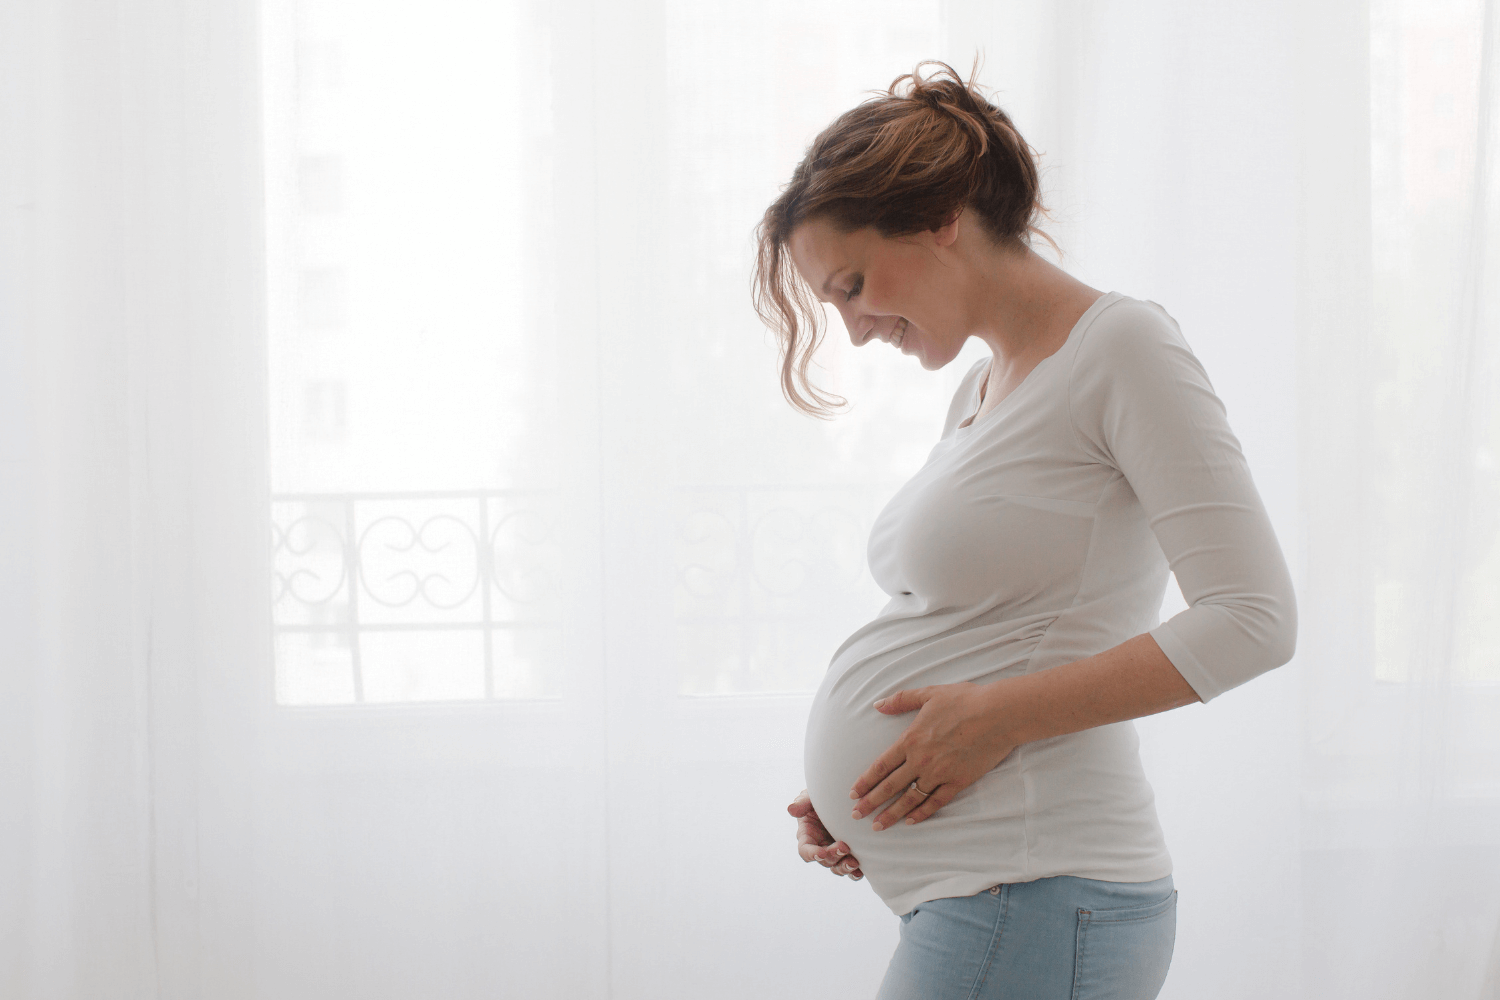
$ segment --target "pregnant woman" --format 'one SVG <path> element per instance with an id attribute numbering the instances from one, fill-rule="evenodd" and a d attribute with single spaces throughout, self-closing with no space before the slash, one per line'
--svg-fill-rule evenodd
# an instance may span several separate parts
<path id="1" fill-rule="evenodd" d="M 872 526 L 869 567 L 890 602 L 837 650 L 811 708 L 805 743 L 806 792 L 792 803 L 802 857 L 869 883 L 903 923 L 879 998 L 1064 1000 L 1155 998 L 1172 958 L 1176 909 L 1171 864 L 1130 720 L 1212 698 L 1291 659 L 1296 629 L 1294 594 L 1282 553 L 1222 404 L 1176 323 L 1159 304 L 1088 287 L 1030 249 L 1042 208 L 1034 153 L 1005 114 L 945 64 L 922 63 L 883 94 L 843 114 L 819 135 L 758 228 L 757 311 L 779 333 L 784 394 L 806 412 L 827 413 L 832 402 L 807 379 L 824 301 L 837 308 L 856 347 L 878 340 L 938 371 L 974 336 L 992 353 L 963 376 L 927 462 L 891 499 Z M 1171 571 L 1191 606 L 1163 624 L 1157 618 Z"/>

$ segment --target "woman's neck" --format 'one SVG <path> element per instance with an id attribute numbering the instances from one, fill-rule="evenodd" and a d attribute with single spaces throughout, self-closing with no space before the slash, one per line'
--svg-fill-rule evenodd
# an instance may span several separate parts
<path id="1" fill-rule="evenodd" d="M 1089 287 L 1027 247 L 1023 252 L 998 250 L 984 255 L 989 260 L 975 260 L 967 313 L 971 316 L 972 334 L 988 344 L 997 362 L 993 370 L 1001 372 L 1050 355 L 1059 347 L 1079 318 L 1103 292 Z"/>
<path id="2" fill-rule="evenodd" d="M 1041 360 L 1058 351 L 1079 319 L 1103 293 L 1081 282 L 1030 249 L 1009 252 L 989 246 L 975 251 L 966 262 L 971 276 L 965 296 L 971 334 L 986 342 L 994 356 L 986 387 L 999 388 L 1024 378 Z"/>

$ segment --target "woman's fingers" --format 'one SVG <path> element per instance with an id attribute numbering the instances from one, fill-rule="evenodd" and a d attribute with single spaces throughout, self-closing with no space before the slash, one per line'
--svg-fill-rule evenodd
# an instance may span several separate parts
<path id="1" fill-rule="evenodd" d="M 853 817 L 858 820 L 869 814 L 882 804 L 890 801 L 903 793 L 918 776 L 914 764 L 906 762 L 895 768 L 854 804 Z"/>
<path id="2" fill-rule="evenodd" d="M 821 863 L 833 873 L 841 876 L 852 876 L 857 879 L 863 876 L 858 860 L 849 851 L 847 845 L 840 841 L 823 849 L 823 856 L 819 859 Z"/>
<path id="3" fill-rule="evenodd" d="M 809 861 L 819 860 L 826 848 L 832 844 L 832 839 L 819 823 L 815 828 L 805 820 L 799 825 L 798 838 L 798 852 L 804 861 Z"/>
<path id="4" fill-rule="evenodd" d="M 830 869 L 834 874 L 842 876 L 850 876 L 859 871 L 859 863 L 852 855 L 844 858 Z"/>
<path id="5" fill-rule="evenodd" d="M 924 801 L 937 794 L 935 790 L 929 795 L 924 795 L 914 788 L 908 787 L 907 791 L 899 796 L 896 800 L 876 817 L 873 823 L 873 829 L 878 832 L 895 824 L 913 810 L 922 805 Z"/>
<path id="6" fill-rule="evenodd" d="M 799 838 L 804 835 L 819 846 L 823 846 L 832 843 L 833 839 L 815 811 L 810 811 L 799 820 L 798 827 Z"/>
<path id="7" fill-rule="evenodd" d="M 834 841 L 811 806 L 805 791 L 788 808 L 789 812 L 798 817 L 797 839 L 799 855 L 805 863 L 817 862 L 837 875 L 847 876 L 856 881 L 864 877 L 858 861 L 852 854 L 847 844 L 842 841 Z"/>
<path id="8" fill-rule="evenodd" d="M 848 845 L 841 841 L 834 842 L 824 834 L 826 842 L 816 842 L 812 836 L 799 837 L 799 856 L 807 863 L 816 862 L 841 877 L 847 875 L 857 880 L 864 876 L 857 859 L 851 852 Z"/>
<path id="9" fill-rule="evenodd" d="M 953 783 L 948 783 L 940 786 L 923 802 L 909 813 L 905 820 L 909 824 L 920 823 L 951 802 L 963 788 Z"/>
<path id="10" fill-rule="evenodd" d="M 932 695 L 932 688 L 921 688 L 900 691 L 893 695 L 876 701 L 873 707 L 884 714 L 895 715 L 919 710 Z"/>
<path id="11" fill-rule="evenodd" d="M 906 761 L 906 752 L 900 740 L 881 754 L 876 760 L 856 781 L 850 793 L 850 798 L 869 799 L 873 791 Z M 855 818 L 860 818 L 883 799 L 879 799 L 867 806 L 862 800 L 856 807 Z M 890 798 L 894 790 L 884 797 Z"/>
<path id="12" fill-rule="evenodd" d="M 798 846 L 799 854 L 805 862 L 817 861 L 826 865 L 832 865 L 840 858 L 849 854 L 849 848 L 841 841 L 836 843 L 814 812 L 810 812 L 798 822 Z"/>
<path id="13" fill-rule="evenodd" d="M 890 747 L 856 780 L 849 797 L 856 799 L 868 799 L 879 793 L 880 787 L 908 758 L 903 739 Z M 876 702 L 874 708 L 888 715 L 902 714 L 920 710 L 933 695 L 935 688 L 922 688 L 902 691 Z M 877 804 L 888 799 L 896 792 L 892 787 L 882 798 L 874 798 L 872 803 L 861 802 L 855 811 L 855 818 L 860 818 Z"/>
<path id="14" fill-rule="evenodd" d="M 825 867 L 831 868 L 852 856 L 848 846 L 840 842 L 821 845 L 811 845 L 803 856 L 806 861 L 815 861 Z"/>

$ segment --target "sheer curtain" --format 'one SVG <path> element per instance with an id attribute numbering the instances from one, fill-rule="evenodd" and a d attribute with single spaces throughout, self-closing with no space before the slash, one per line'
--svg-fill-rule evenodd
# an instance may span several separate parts
<path id="1" fill-rule="evenodd" d="M 1383 1 L 1323 22 L 1325 37 L 1360 39 L 1327 51 L 1326 78 L 1368 84 L 1368 96 L 1348 84 L 1323 87 L 1307 106 L 1300 288 L 1303 515 L 1306 533 L 1306 610 L 1321 626 L 1308 632 L 1301 651 L 1305 716 L 1302 763 L 1303 913 L 1324 931 L 1308 943 L 1311 974 L 1326 981 L 1340 968 L 1351 992 L 1371 996 L 1500 996 L 1496 844 L 1500 842 L 1500 551 L 1496 459 L 1500 451 L 1500 343 L 1496 297 L 1498 7 L 1495 3 Z M 1400 920 L 1380 915 L 1397 898 Z"/>
<path id="2" fill-rule="evenodd" d="M 1500 989 L 1500 575 L 1495 233 L 1495 3 L 1327 0 L 1306 4 L 854 2 L 425 3 L 14 0 L 0 9 L 0 538 L 0 663 L 0 997 L 663 997 L 873 994 L 897 923 L 869 890 L 797 862 L 784 806 L 800 787 L 801 721 L 829 652 L 880 605 L 862 562 L 868 519 L 925 455 L 966 355 L 938 374 L 830 334 L 822 380 L 853 404 L 833 423 L 795 417 L 778 398 L 772 347 L 748 308 L 749 229 L 821 124 L 927 56 L 971 64 L 1039 150 L 1064 266 L 1092 285 L 1160 302 L 1178 319 L 1228 407 L 1299 583 L 1301 635 L 1294 662 L 1221 699 L 1138 723 L 1181 893 L 1178 945 L 1163 997 L 1495 997 Z"/>

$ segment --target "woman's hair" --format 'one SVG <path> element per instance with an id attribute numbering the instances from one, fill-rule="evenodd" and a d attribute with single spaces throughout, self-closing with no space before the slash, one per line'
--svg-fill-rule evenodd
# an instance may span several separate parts
<path id="1" fill-rule="evenodd" d="M 893 81 L 888 90 L 842 114 L 817 136 L 780 195 L 767 209 L 755 232 L 758 250 L 752 286 L 756 312 L 779 336 L 782 392 L 793 406 L 814 416 L 828 416 L 846 401 L 825 394 L 809 382 L 808 367 L 823 335 L 823 310 L 788 258 L 787 243 L 794 228 L 812 218 L 825 218 L 846 233 L 872 225 L 885 238 L 941 229 L 962 207 L 972 211 L 995 246 L 1028 249 L 1033 234 L 1042 237 L 1060 254 L 1056 242 L 1033 223 L 1047 212 L 1041 201 L 1036 155 L 1004 111 L 989 102 L 975 83 L 979 60 L 967 82 L 947 63 L 927 59 Z M 931 76 L 922 77 L 922 68 L 938 66 Z"/>

